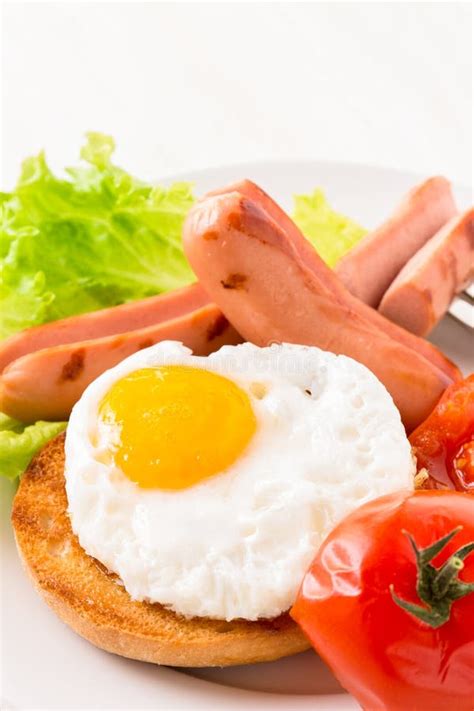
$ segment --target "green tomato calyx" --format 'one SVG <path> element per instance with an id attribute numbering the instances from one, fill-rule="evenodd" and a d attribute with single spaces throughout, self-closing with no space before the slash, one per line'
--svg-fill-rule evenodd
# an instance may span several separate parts
<path id="1" fill-rule="evenodd" d="M 406 601 L 396 595 L 393 584 L 389 586 L 393 601 L 402 609 L 433 628 L 439 628 L 450 619 L 452 603 L 474 592 L 474 583 L 466 583 L 458 578 L 458 574 L 464 567 L 464 560 L 474 549 L 474 542 L 466 544 L 453 553 L 443 565 L 436 569 L 431 562 L 463 527 L 459 526 L 426 548 L 422 549 L 418 547 L 412 535 L 406 531 L 402 531 L 410 542 L 416 558 L 417 570 L 417 577 L 416 590 L 419 598 L 426 605 L 420 605 Z"/>

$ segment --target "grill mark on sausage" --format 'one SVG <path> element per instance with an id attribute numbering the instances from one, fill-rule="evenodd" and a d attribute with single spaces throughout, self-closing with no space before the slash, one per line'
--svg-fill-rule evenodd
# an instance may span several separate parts
<path id="1" fill-rule="evenodd" d="M 221 284 L 224 289 L 246 290 L 247 276 L 242 274 L 237 273 L 233 273 L 228 275 L 226 279 L 220 281 Z"/>
<path id="2" fill-rule="evenodd" d="M 223 314 L 219 314 L 216 318 L 214 322 L 209 326 L 206 332 L 207 341 L 211 341 L 218 337 L 225 331 L 229 324 L 228 320 Z"/>
<path id="3" fill-rule="evenodd" d="M 68 361 L 64 365 L 61 371 L 59 381 L 74 381 L 78 379 L 84 369 L 85 353 L 85 349 L 82 348 L 75 351 L 73 351 Z"/>
<path id="4" fill-rule="evenodd" d="M 153 339 L 149 338 L 150 339 L 145 339 L 138 344 L 137 349 L 137 350 L 141 350 L 152 346 L 154 343 Z"/>
<path id="5" fill-rule="evenodd" d="M 205 232 L 203 236 L 203 239 L 207 241 L 216 240 L 219 238 L 219 234 L 217 231 L 213 230 L 208 230 L 210 231 Z"/>
<path id="6" fill-rule="evenodd" d="M 121 347 L 125 343 L 126 339 L 125 335 L 119 335 L 114 337 L 111 341 L 110 346 L 111 349 L 116 349 Z"/>
<path id="7" fill-rule="evenodd" d="M 238 207 L 240 211 L 232 212 L 228 215 L 227 220 L 227 227 L 230 229 L 234 229 L 238 231 L 242 231 L 243 227 L 242 216 L 241 211 L 245 205 L 245 201 L 242 197 L 239 202 Z"/>

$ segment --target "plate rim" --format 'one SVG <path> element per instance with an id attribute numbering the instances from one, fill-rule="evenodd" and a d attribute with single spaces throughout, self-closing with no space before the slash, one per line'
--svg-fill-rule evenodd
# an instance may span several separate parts
<path id="1" fill-rule="evenodd" d="M 350 161 L 304 158 L 285 158 L 281 159 L 273 158 L 265 158 L 260 160 L 225 163 L 221 163 L 203 168 L 193 168 L 187 171 L 181 171 L 159 175 L 155 182 L 192 182 L 194 178 L 190 178 L 185 176 L 203 176 L 213 171 L 222 171 L 238 169 L 247 170 L 257 167 L 295 166 L 304 166 L 308 168 L 315 166 L 333 167 L 339 170 L 349 169 L 354 170 L 368 170 L 374 172 L 383 172 L 403 178 L 419 180 L 426 180 L 429 176 L 441 175 L 441 172 L 435 172 L 428 176 L 420 172 L 399 168 L 394 168 L 386 165 L 369 162 Z M 474 185 L 469 185 L 454 179 L 450 181 L 454 188 L 463 192 L 469 193 L 474 200 Z"/>

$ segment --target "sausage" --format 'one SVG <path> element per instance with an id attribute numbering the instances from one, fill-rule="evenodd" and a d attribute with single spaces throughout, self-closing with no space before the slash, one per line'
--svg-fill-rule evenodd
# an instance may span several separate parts
<path id="1" fill-rule="evenodd" d="M 360 241 L 352 250 L 339 261 L 335 268 L 336 273 L 347 289 L 355 296 L 365 303 L 377 308 L 385 292 L 404 265 L 457 211 L 449 182 L 444 177 L 432 177 L 414 188 L 407 194 L 390 218 Z"/>
<path id="2" fill-rule="evenodd" d="M 116 335 L 53 346 L 30 353 L 15 360 L 5 368 L 0 378 L 0 410 L 13 417 L 25 422 L 35 421 L 39 419 L 54 420 L 66 420 L 73 406 L 89 383 L 106 370 L 137 351 L 163 340 L 179 340 L 199 355 L 207 355 L 226 344 L 235 344 L 241 342 L 241 338 L 215 304 L 208 304 L 193 311 L 151 326 Z"/>
<path id="3" fill-rule="evenodd" d="M 386 319 L 353 297 L 343 286 L 291 221 L 270 198 L 252 184 L 247 181 L 237 189 L 208 197 L 196 205 L 188 215 L 183 232 L 185 252 L 203 286 L 244 338 L 262 346 L 274 341 L 313 345 L 336 353 L 350 356 L 369 367 L 385 385 L 393 397 L 408 431 L 414 429 L 430 412 L 446 387 L 461 374 L 428 343 L 428 352 L 438 355 L 431 359 L 390 334 L 404 331 L 391 323 L 385 331 Z M 436 360 L 445 364 L 444 370 L 437 365 Z M 247 197 L 242 191 L 253 194 L 254 199 Z M 410 334 L 406 334 L 411 340 L 419 341 Z"/>
<path id="4" fill-rule="evenodd" d="M 25 330 L 7 339 L 0 344 L 0 374 L 9 363 L 22 356 L 40 349 L 57 345 L 114 335 L 146 327 L 185 314 L 211 302 L 200 284 L 196 283 L 181 289 L 145 299 L 60 320 Z"/>
<path id="5" fill-rule="evenodd" d="M 220 195 L 232 192 L 236 192 L 248 198 L 259 206 L 278 224 L 283 228 L 287 236 L 285 244 L 290 253 L 297 251 L 301 263 L 314 263 L 315 251 L 312 245 L 304 238 L 296 225 L 277 203 L 252 181 L 244 180 L 219 190 L 215 190 L 207 195 L 212 196 Z M 378 328 L 382 330 L 389 336 L 409 348 L 414 349 L 444 372 L 451 379 L 457 379 L 460 371 L 436 348 L 430 343 L 413 335 L 385 318 L 381 318 L 372 308 L 363 306 L 361 302 L 355 302 L 359 310 L 363 311 L 366 318 Z M 330 269 L 322 269 L 319 260 L 317 271 L 320 288 L 323 284 L 332 293 L 337 293 L 342 303 L 347 303 L 348 293 L 344 286 Z"/>
<path id="6" fill-rule="evenodd" d="M 459 217 L 454 217 L 431 238 L 407 263 L 386 292 L 379 306 L 379 312 L 389 319 L 418 336 L 426 336 L 445 314 L 455 294 L 467 286 L 474 277 L 474 207 Z"/>

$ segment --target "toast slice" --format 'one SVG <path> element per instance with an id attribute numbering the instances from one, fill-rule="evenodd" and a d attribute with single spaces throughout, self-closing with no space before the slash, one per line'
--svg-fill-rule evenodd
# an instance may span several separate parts
<path id="1" fill-rule="evenodd" d="M 23 476 L 13 504 L 12 521 L 21 558 L 37 589 L 57 615 L 80 635 L 104 650 L 135 659 L 160 664 L 186 667 L 223 666 L 269 661 L 306 650 L 309 644 L 302 632 L 286 613 L 276 619 L 253 622 L 239 620 L 230 622 L 200 618 L 186 619 L 159 605 L 133 601 L 118 578 L 82 549 L 72 531 L 67 509 L 64 474 L 64 435 L 59 435 L 39 453 Z"/>

